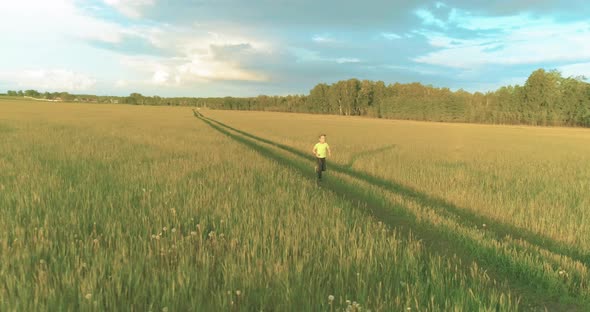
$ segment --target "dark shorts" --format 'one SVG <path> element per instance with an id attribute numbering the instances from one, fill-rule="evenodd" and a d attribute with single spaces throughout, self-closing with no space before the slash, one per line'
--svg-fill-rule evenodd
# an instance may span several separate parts
<path id="1" fill-rule="evenodd" d="M 320 171 L 326 171 L 326 158 L 317 158 L 317 170 Z"/>

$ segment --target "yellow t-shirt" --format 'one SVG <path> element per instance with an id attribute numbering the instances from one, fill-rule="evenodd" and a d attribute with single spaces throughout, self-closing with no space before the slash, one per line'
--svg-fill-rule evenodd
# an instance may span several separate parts
<path id="1" fill-rule="evenodd" d="M 329 147 L 328 143 L 319 143 L 318 141 L 314 147 L 316 151 L 317 157 L 322 158 L 326 158 L 327 154 L 327 150 Z"/>

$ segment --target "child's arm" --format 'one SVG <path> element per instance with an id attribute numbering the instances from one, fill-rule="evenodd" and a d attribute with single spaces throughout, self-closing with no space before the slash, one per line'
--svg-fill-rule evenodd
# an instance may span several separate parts
<path id="1" fill-rule="evenodd" d="M 313 155 L 317 157 L 316 146 L 314 146 L 312 150 L 312 153 L 315 154 Z"/>

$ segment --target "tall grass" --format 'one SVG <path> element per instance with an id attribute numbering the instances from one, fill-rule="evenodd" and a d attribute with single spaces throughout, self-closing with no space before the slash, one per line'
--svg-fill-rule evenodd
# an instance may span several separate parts
<path id="1" fill-rule="evenodd" d="M 570 246 L 590 255 L 590 210 L 590 198 L 587 194 L 590 184 L 590 144 L 590 130 L 585 129 L 474 125 L 381 120 L 314 115 L 223 111 L 207 111 L 207 115 L 234 127 L 307 152 L 314 143 L 319 133 L 327 133 L 334 155 L 330 162 L 341 164 L 383 179 L 397 182 L 431 196 L 443 199 L 464 210 L 527 231 L 533 232 Z"/>
<path id="2" fill-rule="evenodd" d="M 425 250 L 421 241 L 404 236 L 358 209 L 359 204 L 317 187 L 297 171 L 270 160 L 195 120 L 190 110 L 180 108 L 58 104 L 0 101 L 0 282 L 0 311 L 58 310 L 95 311 L 113 310 L 164 311 L 338 311 L 363 308 L 378 311 L 421 310 L 507 311 L 518 310 L 519 299 L 476 264 L 434 255 Z"/>
<path id="3" fill-rule="evenodd" d="M 479 216 L 470 214 L 444 201 L 389 181 L 380 179 L 338 164 L 331 164 L 331 175 L 335 177 L 325 186 L 354 201 L 362 201 L 368 204 L 362 208 L 370 211 L 380 218 L 400 229 L 410 227 L 428 242 L 428 249 L 442 254 L 457 253 L 464 259 L 481 263 L 496 276 L 508 279 L 512 287 L 534 290 L 539 296 L 527 294 L 526 299 L 527 305 L 538 305 L 540 300 L 560 301 L 587 306 L 590 293 L 588 286 L 588 257 L 569 246 L 565 246 L 548 238 Z M 310 161 L 307 154 L 291 147 L 259 137 L 205 117 L 203 121 L 225 134 L 292 168 L 297 168 L 304 173 L 309 171 L 305 168 Z M 571 306 L 552 305 L 551 310 L 573 309 Z M 477 223 L 482 220 L 487 223 Z"/>

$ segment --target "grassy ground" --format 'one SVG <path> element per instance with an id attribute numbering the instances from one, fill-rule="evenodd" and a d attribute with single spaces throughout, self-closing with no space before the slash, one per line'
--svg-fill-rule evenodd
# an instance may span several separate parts
<path id="1" fill-rule="evenodd" d="M 590 169 L 587 165 L 590 161 L 590 129 L 579 129 L 453 124 L 382 120 L 299 114 L 207 111 L 208 116 L 242 130 L 295 148 L 303 152 L 310 151 L 319 133 L 325 132 L 335 153 L 330 162 L 349 167 L 386 180 L 393 181 L 434 197 L 442 198 L 462 210 L 523 229 L 590 253 L 590 212 L 587 208 L 590 204 Z"/>
<path id="2" fill-rule="evenodd" d="M 399 228 L 409 222 L 422 239 L 430 245 L 430 249 L 444 254 L 450 249 L 467 259 L 483 265 L 497 278 L 509 281 L 514 289 L 519 289 L 527 299 L 526 307 L 531 308 L 540 301 L 551 310 L 586 310 L 588 305 L 588 253 L 576 243 L 570 243 L 510 222 L 496 219 L 479 211 L 458 206 L 447 198 L 390 178 L 382 178 L 376 173 L 371 173 L 354 167 L 354 160 L 368 153 L 353 146 L 357 152 L 344 161 L 336 159 L 331 166 L 335 181 L 330 183 L 331 189 L 353 199 L 371 203 L 371 212 Z M 262 149 L 261 153 L 268 153 L 272 149 L 284 152 L 282 158 L 287 166 L 300 166 L 309 161 L 309 149 L 313 141 L 306 147 L 296 148 L 301 141 L 280 142 L 281 133 L 286 137 L 293 136 L 293 124 L 299 123 L 306 126 L 300 128 L 303 133 L 321 124 L 324 129 L 347 131 L 346 122 L 353 123 L 373 120 L 344 118 L 339 125 L 334 117 L 326 118 L 320 116 L 247 113 L 232 120 L 232 126 L 205 117 L 204 120 L 236 140 L 248 139 Z M 585 130 L 575 129 L 548 129 L 566 139 L 552 139 L 562 144 L 586 134 Z M 495 134 L 501 142 L 503 134 L 507 139 L 514 135 L 514 128 L 490 127 L 488 135 Z M 238 116 L 233 112 L 207 112 L 206 116 L 213 116 L 219 120 L 225 120 Z M 529 222 L 535 223 L 536 218 L 546 221 L 547 215 L 528 213 Z M 462 126 L 468 141 L 472 130 L 470 125 L 443 125 L 447 127 Z M 387 133 L 387 129 L 372 124 L 372 133 Z M 254 135 L 252 129 L 259 129 L 265 124 L 268 130 L 260 135 Z M 584 171 L 584 162 L 579 161 L 567 168 L 575 167 Z M 380 152 L 393 149 L 393 144 L 375 148 Z M 532 190 L 523 187 L 521 197 L 526 198 Z M 441 124 L 418 123 L 425 128 L 441 126 Z M 456 181 L 452 173 L 444 184 L 449 185 Z M 515 171 L 521 163 L 514 165 L 503 161 L 502 166 L 512 166 Z M 586 147 L 573 144 L 570 148 L 569 155 L 578 148 Z M 440 137 L 442 130 L 432 131 L 432 136 Z M 543 131 L 547 129 L 523 128 L 530 130 L 529 137 L 536 130 Z M 387 167 L 389 162 L 384 160 L 377 169 Z M 538 142 L 528 144 L 525 148 L 534 149 Z M 584 199 L 582 190 L 578 189 L 578 198 Z M 415 158 L 428 158 L 430 155 L 414 155 Z M 567 181 L 568 177 L 561 174 L 560 181 Z M 544 178 L 544 172 L 539 171 L 536 175 Z M 521 156 L 516 149 L 514 158 Z M 554 305 L 555 301 L 569 304 Z M 238 129 L 236 125 L 243 125 L 242 130 Z M 531 181 L 540 177 L 530 176 Z M 316 129 L 316 135 L 324 131 Z M 548 155 L 560 154 L 548 151 Z M 502 130 L 509 130 L 506 136 Z M 478 149 L 476 144 L 470 149 Z M 530 157 L 534 167 L 534 157 Z M 428 161 L 423 161 L 423 165 L 428 165 Z M 562 186 L 561 191 L 569 191 Z M 387 214 L 388 210 L 396 215 Z M 278 137 L 274 141 L 268 138 Z M 552 302 L 544 302 L 547 298 Z"/>
<path id="3" fill-rule="evenodd" d="M 504 281 L 494 279 L 476 262 L 464 261 L 464 257 L 432 252 L 409 231 L 392 226 L 390 217 L 367 212 L 368 206 L 389 200 L 367 181 L 347 181 L 345 176 L 321 189 L 296 165 L 305 162 L 278 148 L 244 144 L 194 117 L 189 109 L 180 108 L 0 101 L 0 304 L 0 311 L 63 310 L 101 311 L 105 310 L 172 311 L 198 310 L 215 311 L 342 311 L 356 303 L 364 310 L 381 311 L 420 310 L 509 311 L 518 310 L 521 291 L 512 292 Z M 360 183 L 367 192 L 354 197 L 340 196 L 352 183 Z M 364 201 L 372 198 L 378 199 L 375 203 Z"/>

